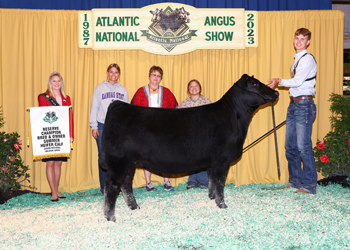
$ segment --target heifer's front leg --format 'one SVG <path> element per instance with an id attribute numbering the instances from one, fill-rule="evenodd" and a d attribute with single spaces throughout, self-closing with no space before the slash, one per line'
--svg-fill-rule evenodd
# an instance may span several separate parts
<path id="1" fill-rule="evenodd" d="M 121 188 L 123 195 L 125 201 L 129 208 L 133 210 L 135 209 L 139 209 L 140 208 L 137 203 L 133 192 L 132 186 L 132 182 L 134 175 L 136 166 L 134 164 L 128 168 L 128 171 Z"/>
<path id="2" fill-rule="evenodd" d="M 215 186 L 213 185 L 212 172 L 212 168 L 210 167 L 208 167 L 207 170 L 209 182 L 208 188 L 209 190 L 209 198 L 212 199 L 210 200 L 215 199 Z"/>
<path id="3" fill-rule="evenodd" d="M 118 183 L 113 175 L 114 175 L 110 169 L 108 169 L 105 183 L 104 196 L 104 214 L 107 220 L 115 222 L 116 221 L 115 214 L 115 206 L 117 195 L 119 194 L 121 186 L 122 183 Z"/>
<path id="4" fill-rule="evenodd" d="M 224 201 L 224 188 L 228 169 L 222 169 L 224 168 L 218 169 L 214 169 L 213 167 L 212 172 L 212 179 L 213 181 L 212 185 L 214 186 L 215 200 L 216 203 L 219 208 L 227 208 L 227 206 Z"/>

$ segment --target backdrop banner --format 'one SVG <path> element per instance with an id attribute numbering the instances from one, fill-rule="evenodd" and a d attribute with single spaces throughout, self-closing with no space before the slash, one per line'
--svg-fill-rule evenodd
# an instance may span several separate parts
<path id="1" fill-rule="evenodd" d="M 30 117 L 33 153 L 33 160 L 39 160 L 47 158 L 56 157 L 70 157 L 70 148 L 69 113 L 69 106 L 48 106 L 46 107 L 34 107 L 30 108 Z"/>
<path id="2" fill-rule="evenodd" d="M 246 11 L 243 9 L 197 9 L 189 5 L 170 3 L 163 3 L 146 6 L 140 9 L 94 9 L 91 11 L 79 11 L 79 48 L 91 48 L 95 50 L 110 50 L 141 49 L 150 53 L 166 55 L 173 55 L 186 53 L 198 49 L 243 49 L 247 47 L 258 47 L 258 15 L 257 11 Z"/>
<path id="3" fill-rule="evenodd" d="M 91 129 L 89 125 L 91 103 L 94 90 L 106 77 L 106 69 L 112 63 L 117 63 L 121 69 L 119 83 L 127 89 L 130 99 L 138 89 L 149 82 L 149 68 L 154 65 L 160 66 L 164 72 L 161 85 L 170 89 L 180 104 L 188 97 L 187 84 L 192 79 L 197 79 L 202 85 L 202 95 L 214 102 L 220 100 L 230 87 L 244 74 L 252 75 L 265 84 L 273 77 L 288 79 L 295 52 L 293 45 L 294 33 L 300 27 L 308 28 L 312 33 L 311 41 L 308 52 L 314 55 L 318 65 L 315 101 L 317 108 L 317 114 L 313 125 L 312 140 L 314 144 L 325 136 L 331 129 L 329 118 L 331 114 L 329 98 L 331 93 L 343 94 L 343 71 L 344 13 L 338 10 L 288 11 L 258 11 L 258 47 L 247 47 L 243 49 L 197 49 L 191 52 L 177 55 L 160 55 L 146 52 L 140 49 L 94 50 L 90 48 L 79 48 L 78 11 L 50 10 L 0 9 L 0 77 L 0 102 L 5 120 L 3 131 L 16 132 L 24 138 L 30 128 L 27 107 L 38 107 L 38 94 L 47 90 L 48 76 L 54 71 L 59 71 L 64 79 L 64 91 L 70 96 L 74 112 L 74 149 L 70 153 L 70 160 L 62 164 L 59 191 L 64 192 L 72 192 L 100 188 L 98 161 L 98 153 L 96 141 L 91 135 Z M 285 125 L 277 130 L 281 177 L 278 177 L 274 135 L 269 136 L 244 152 L 240 160 L 231 164 L 227 177 L 226 182 L 241 185 L 265 183 L 284 183 L 289 181 L 288 162 L 285 156 Z M 30 181 L 23 184 L 35 186 L 38 192 L 47 193 L 51 192 L 46 175 L 45 162 L 33 161 L 33 152 L 31 148 L 23 147 L 20 154 L 23 160 L 29 167 Z M 273 128 L 271 104 L 260 107 L 251 120 L 243 147 L 245 147 Z M 285 121 L 290 100 L 288 88 L 279 88 L 279 99 L 274 105 L 276 124 Z M 136 168 L 133 184 L 134 189 L 146 186 L 143 168 Z M 188 182 L 188 173 L 180 176 L 170 176 L 170 182 L 174 187 Z M 153 185 L 164 185 L 163 175 L 154 173 L 151 180 Z M 190 43 L 184 43 L 173 49 L 185 47 Z M 167 52 L 161 45 L 157 45 L 159 50 Z M 194 13 L 190 13 L 189 17 L 192 23 Z M 187 12 L 192 11 L 184 7 Z"/>

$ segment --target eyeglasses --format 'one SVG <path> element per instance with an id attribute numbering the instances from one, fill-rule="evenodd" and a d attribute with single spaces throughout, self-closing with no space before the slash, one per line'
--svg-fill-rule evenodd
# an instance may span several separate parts
<path id="1" fill-rule="evenodd" d="M 156 74 L 152 73 L 154 74 L 151 74 L 151 76 L 161 78 L 161 75 Z"/>

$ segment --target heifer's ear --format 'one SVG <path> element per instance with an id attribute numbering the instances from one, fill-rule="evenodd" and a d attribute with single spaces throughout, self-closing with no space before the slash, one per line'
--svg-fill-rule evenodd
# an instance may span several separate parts
<path id="1" fill-rule="evenodd" d="M 246 81 L 249 77 L 247 74 L 243 74 L 241 78 L 243 80 L 244 78 Z"/>

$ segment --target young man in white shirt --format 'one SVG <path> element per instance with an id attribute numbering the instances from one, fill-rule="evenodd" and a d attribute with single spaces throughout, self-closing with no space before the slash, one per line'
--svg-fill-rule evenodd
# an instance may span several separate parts
<path id="1" fill-rule="evenodd" d="M 286 123 L 286 139 L 285 143 L 286 151 L 286 155 L 288 160 L 289 178 L 289 183 L 280 189 L 292 188 L 296 188 L 298 193 L 307 193 L 316 194 L 317 178 L 316 166 L 311 138 L 312 128 L 313 122 L 316 116 L 316 106 L 313 100 L 316 91 L 315 87 L 317 68 L 317 64 L 313 56 L 306 51 L 310 43 L 311 33 L 307 28 L 300 28 L 295 32 L 295 36 L 293 42 L 296 50 L 295 59 L 291 68 L 292 78 L 288 79 L 273 78 L 269 80 L 269 87 L 273 88 L 277 85 L 283 87 L 289 87 L 290 98 L 291 100 L 288 109 Z M 303 161 L 303 168 L 300 166 Z"/>

